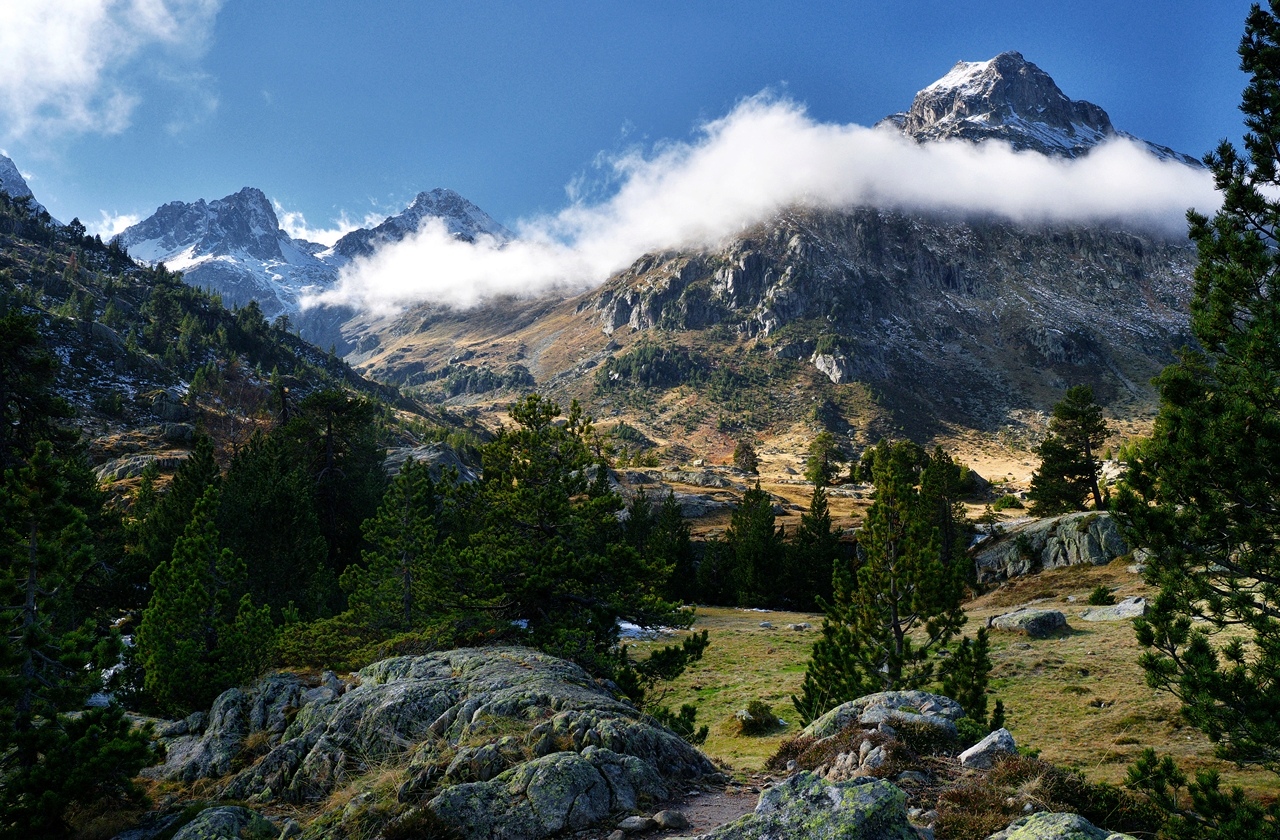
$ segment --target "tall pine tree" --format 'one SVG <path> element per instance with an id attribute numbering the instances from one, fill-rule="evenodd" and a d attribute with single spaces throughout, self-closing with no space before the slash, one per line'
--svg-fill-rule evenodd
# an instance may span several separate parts
<path id="1" fill-rule="evenodd" d="M 1224 202 L 1212 219 L 1195 212 L 1188 213 L 1199 258 L 1194 274 L 1191 326 L 1199 347 L 1188 350 L 1157 379 L 1161 402 L 1152 437 L 1136 458 L 1117 506 L 1128 524 L 1131 544 L 1149 549 L 1145 578 L 1160 589 L 1150 612 L 1136 623 L 1148 682 L 1179 697 L 1186 718 L 1209 735 L 1226 759 L 1280 771 L 1280 483 L 1280 256 L 1275 248 L 1280 232 L 1280 3 L 1252 7 L 1239 51 L 1243 69 L 1252 75 L 1241 102 L 1248 129 L 1242 153 L 1225 140 L 1207 159 Z"/>
<path id="2" fill-rule="evenodd" d="M 92 537 L 84 513 L 69 502 L 64 479 L 49 442 L 39 442 L 25 467 L 7 469 L 0 484 L 0 715 L 0 837 L 60 836 L 67 831 L 64 815 L 71 802 L 89 803 L 104 797 L 119 798 L 136 794 L 129 778 L 152 759 L 146 736 L 134 732 L 118 706 L 84 712 L 85 700 L 100 684 L 101 668 L 113 664 L 120 651 L 119 637 L 88 624 L 75 627 L 68 619 L 73 589 L 93 563 Z"/>
<path id="3" fill-rule="evenodd" d="M 137 654 L 145 673 L 144 686 L 151 699 L 167 711 L 186 711 L 206 707 L 221 692 L 258 674 L 270 661 L 274 635 L 269 607 L 256 607 L 245 591 L 245 564 L 229 550 L 221 548 L 214 515 L 217 505 L 217 490 L 211 487 L 197 504 L 184 535 L 176 542 L 171 560 L 156 569 L 152 577 L 153 593 L 136 635 Z"/>
<path id="4" fill-rule="evenodd" d="M 817 642 L 796 707 L 806 719 L 870 691 L 916 688 L 932 681 L 936 654 L 946 647 L 965 621 L 961 605 L 965 573 L 961 563 L 948 567 L 943 561 L 939 532 L 932 509 L 917 487 L 925 457 L 919 447 L 909 442 L 885 442 L 876 446 L 870 467 L 877 493 L 859 537 L 860 556 L 854 584 L 842 568 L 835 577 L 835 600 L 825 612 L 823 638 Z"/>
<path id="5" fill-rule="evenodd" d="M 348 603 L 358 620 L 371 627 L 401 631 L 420 629 L 441 610 L 440 600 L 452 581 L 449 574 L 454 546 L 441 529 L 440 515 L 449 483 L 446 478 L 442 488 L 432 477 L 429 465 L 409 459 L 392 482 L 376 515 L 364 524 L 364 537 L 372 547 L 364 553 L 363 564 L 350 566 L 341 578 L 342 587 L 348 592 Z"/>
<path id="6" fill-rule="evenodd" d="M 1099 483 L 1100 464 L 1099 450 L 1110 431 L 1095 400 L 1092 388 L 1089 384 L 1069 387 L 1064 398 L 1053 407 L 1048 436 L 1038 449 L 1042 464 L 1033 475 L 1029 494 L 1036 512 L 1043 516 L 1085 509 L 1090 496 L 1098 510 L 1105 506 Z"/>

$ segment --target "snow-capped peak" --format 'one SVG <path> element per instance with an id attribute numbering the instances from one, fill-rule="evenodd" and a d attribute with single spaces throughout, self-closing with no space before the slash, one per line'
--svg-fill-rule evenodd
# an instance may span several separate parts
<path id="1" fill-rule="evenodd" d="M 889 116 L 882 124 L 890 124 L 920 142 L 956 138 L 979 142 L 993 139 L 1008 142 L 1016 149 L 1029 149 L 1053 156 L 1078 157 L 1109 138 L 1126 137 L 1143 144 L 1155 155 L 1199 167 L 1199 161 L 1116 130 L 1105 110 L 1091 102 L 1068 98 L 1047 73 L 1017 52 L 1009 51 L 983 62 L 958 62 L 949 72 L 917 93 L 909 111 Z"/>
<path id="2" fill-rule="evenodd" d="M 453 237 L 472 243 L 484 235 L 502 242 L 510 241 L 514 235 L 477 206 L 453 190 L 441 188 L 420 192 L 406 209 L 388 218 L 372 229 L 358 229 L 345 235 L 328 251 L 320 254 L 321 259 L 342 263 L 360 256 L 369 256 L 384 243 L 399 241 L 417 231 L 426 218 L 439 218 Z"/>

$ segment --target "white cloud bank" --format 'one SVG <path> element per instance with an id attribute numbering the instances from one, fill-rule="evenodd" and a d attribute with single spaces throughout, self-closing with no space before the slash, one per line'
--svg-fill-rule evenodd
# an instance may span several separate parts
<path id="1" fill-rule="evenodd" d="M 104 242 L 108 242 L 128 228 L 138 223 L 141 219 L 140 214 L 114 214 L 104 210 L 99 210 L 100 218 L 96 221 L 89 221 L 85 223 L 89 233 L 99 235 Z"/>
<path id="2" fill-rule="evenodd" d="M 272 201 L 281 228 L 293 239 L 299 239 L 331 246 L 344 235 L 358 228 L 372 228 L 385 220 L 386 214 L 369 213 L 361 220 L 354 220 L 343 210 L 332 223 L 331 227 L 311 227 L 302 212 L 286 210 L 278 201 Z"/>
<path id="3" fill-rule="evenodd" d="M 889 130 L 814 122 L 799 104 L 762 95 L 744 101 L 728 115 L 703 126 L 694 142 L 664 144 L 648 155 L 635 151 L 610 161 L 619 186 L 611 197 L 596 203 L 575 203 L 555 215 L 526 221 L 517 226 L 518 239 L 503 246 L 491 240 L 470 244 L 452 240 L 442 224 L 428 219 L 415 235 L 347 266 L 334 289 L 308 302 L 350 305 L 385 313 L 416 303 L 433 302 L 464 307 L 501 295 L 529 296 L 556 290 L 580 290 L 598 284 L 648 251 L 709 247 L 791 205 L 836 209 L 864 204 L 893 209 L 992 214 L 1025 223 L 1119 220 L 1174 232 L 1185 230 L 1185 209 L 1213 210 L 1220 203 L 1209 174 L 1177 163 L 1160 161 L 1133 142 L 1116 139 L 1078 160 L 1056 159 L 994 143 L 943 142 L 919 145 Z"/>
<path id="4" fill-rule="evenodd" d="M 139 97 L 122 72 L 146 50 L 160 47 L 189 62 L 191 56 L 202 54 L 222 0 L 5 0 L 0 3 L 0 122 L 6 135 L 12 138 L 83 132 L 118 133 L 126 127 Z"/>

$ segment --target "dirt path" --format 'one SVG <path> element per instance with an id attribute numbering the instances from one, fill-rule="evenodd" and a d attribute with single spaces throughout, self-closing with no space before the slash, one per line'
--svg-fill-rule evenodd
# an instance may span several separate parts
<path id="1" fill-rule="evenodd" d="M 755 809 L 762 789 L 773 781 L 769 777 L 757 776 L 742 784 L 732 783 L 723 787 L 691 790 L 668 802 L 653 806 L 653 811 L 674 810 L 681 812 L 691 824 L 687 828 L 663 830 L 659 829 L 627 835 L 628 840 L 657 840 L 661 838 L 690 837 L 708 833 L 718 827 L 734 821 Z M 610 825 L 577 834 L 578 840 L 606 840 L 614 829 Z"/>

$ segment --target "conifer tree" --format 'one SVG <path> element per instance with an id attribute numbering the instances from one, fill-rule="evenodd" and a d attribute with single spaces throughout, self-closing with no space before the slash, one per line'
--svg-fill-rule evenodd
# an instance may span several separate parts
<path id="1" fill-rule="evenodd" d="M 1188 350 L 1156 380 L 1162 400 L 1151 439 L 1138 454 L 1116 505 L 1128 525 L 1129 544 L 1150 550 L 1144 577 L 1159 589 L 1151 611 L 1136 623 L 1148 683 L 1180 698 L 1185 718 L 1209 735 L 1225 759 L 1280 771 L 1280 499 L 1280 257 L 1275 248 L 1280 226 L 1280 5 L 1252 8 L 1239 50 L 1242 68 L 1252 76 L 1241 101 L 1247 128 L 1243 153 L 1226 140 L 1206 158 L 1224 202 L 1213 218 L 1191 211 L 1188 216 L 1199 259 L 1194 272 L 1191 327 L 1199 348 Z"/>
<path id="2" fill-rule="evenodd" d="M 680 604 L 692 603 L 698 598 L 695 560 L 690 528 L 673 493 L 670 489 L 658 508 L 647 545 L 649 551 L 671 569 L 668 585 L 666 591 L 669 598 Z"/>
<path id="3" fill-rule="evenodd" d="M 439 520 L 443 490 L 432 478 L 429 465 L 409 459 L 392 482 L 375 517 L 365 522 L 364 536 L 372 547 L 364 553 L 364 564 L 350 566 L 340 580 L 348 595 L 348 603 L 358 619 L 369 626 L 404 631 L 422 627 L 439 608 L 439 599 L 446 585 L 446 570 L 453 547 L 441 530 Z"/>
<path id="4" fill-rule="evenodd" d="M 778 601 L 783 582 L 784 544 L 781 529 L 775 529 L 775 517 L 772 498 L 757 484 L 747 490 L 738 506 L 733 512 L 724 536 L 725 545 L 732 559 L 732 578 L 738 604 L 744 606 L 766 606 Z"/>
<path id="5" fill-rule="evenodd" d="M 176 471 L 168 489 L 162 494 L 155 493 L 154 482 L 157 473 L 153 470 L 145 474 L 135 500 L 134 521 L 128 529 L 128 539 L 126 571 L 136 592 L 126 606 L 144 606 L 150 598 L 150 577 L 156 568 L 171 559 L 174 545 L 185 531 L 196 505 L 210 487 L 217 487 L 220 481 L 220 472 L 215 456 L 213 440 L 206 434 L 196 434 L 190 455 Z"/>
<path id="6" fill-rule="evenodd" d="M 84 513 L 68 502 L 65 483 L 49 442 L 39 442 L 26 467 L 6 470 L 0 485 L 0 763 L 0 837 L 58 836 L 65 832 L 64 814 L 69 803 L 130 796 L 136 793 L 129 779 L 152 758 L 145 734 L 134 732 L 118 707 L 84 712 L 85 699 L 100 685 L 100 668 L 113 663 L 121 650 L 118 634 L 100 632 L 91 623 L 76 628 L 67 619 L 73 587 L 93 560 L 92 540 Z"/>
<path id="7" fill-rule="evenodd" d="M 274 639 L 269 607 L 256 607 L 244 589 L 245 564 L 230 551 L 219 547 L 219 535 L 214 520 L 218 490 L 210 487 L 196 506 L 190 524 L 175 545 L 171 560 L 157 567 L 152 577 L 153 594 L 136 635 L 137 654 L 145 673 L 144 686 L 149 696 L 161 707 L 175 712 L 207 707 L 219 693 L 256 675 L 269 662 Z"/>
<path id="8" fill-rule="evenodd" d="M 1095 507 L 1101 509 L 1106 505 L 1098 481 L 1101 465 L 1097 454 L 1110 431 L 1094 398 L 1092 387 L 1087 384 L 1069 387 L 1064 398 L 1053 407 L 1048 436 L 1038 449 L 1042 465 L 1033 475 L 1029 493 L 1035 512 L 1040 515 L 1051 515 L 1085 509 L 1087 500 L 1092 497 Z"/>
<path id="9" fill-rule="evenodd" d="M 743 438 L 736 443 L 732 456 L 733 465 L 738 469 L 749 474 L 757 474 L 759 465 L 759 459 L 753 442 L 749 439 Z"/>
<path id="10" fill-rule="evenodd" d="M 802 514 L 800 525 L 792 535 L 787 551 L 789 560 L 787 570 L 787 596 L 793 608 L 805 610 L 820 608 L 821 603 L 830 601 L 832 594 L 832 581 L 836 563 L 842 553 L 839 536 L 833 527 L 825 489 L 821 484 L 815 484 L 807 511 Z"/>
<path id="11" fill-rule="evenodd" d="M 919 447 L 908 442 L 884 442 L 875 447 L 871 468 L 877 494 L 858 540 L 861 551 L 854 585 L 842 570 L 834 582 L 835 600 L 825 612 L 823 638 L 815 643 L 813 659 L 796 706 L 807 717 L 870 691 L 916 688 L 932 681 L 935 654 L 949 643 L 966 619 L 960 606 L 965 572 L 959 563 L 949 568 L 943 563 L 934 515 L 916 487 L 925 458 Z"/>
<path id="12" fill-rule="evenodd" d="M 453 597 L 505 620 L 525 623 L 529 640 L 541 648 L 572 659 L 601 674 L 611 671 L 618 634 L 618 618 L 644 626 L 687 623 L 688 618 L 659 595 L 671 572 L 667 561 L 652 554 L 642 555 L 626 542 L 617 515 L 623 503 L 608 485 L 606 465 L 594 457 L 589 446 L 591 422 L 574 401 L 563 424 L 556 422 L 560 406 L 535 394 L 512 405 L 509 412 L 517 427 L 503 430 L 483 450 L 484 477 L 474 508 L 482 519 L 457 567 L 473 574 L 470 583 L 460 583 Z"/>
<path id="13" fill-rule="evenodd" d="M 834 437 L 831 432 L 824 430 L 817 435 L 809 447 L 804 475 L 805 479 L 816 485 L 829 486 L 838 473 L 836 460 L 839 456 Z"/>
<path id="14" fill-rule="evenodd" d="M 276 436 L 256 434 L 234 457 L 220 490 L 216 521 L 222 544 L 244 563 L 246 587 L 256 604 L 268 606 L 278 619 L 291 604 L 307 619 L 325 614 L 334 604 L 338 583 L 326 567 L 326 548 L 317 519 L 312 482 L 302 466 L 291 457 L 290 449 Z"/>

